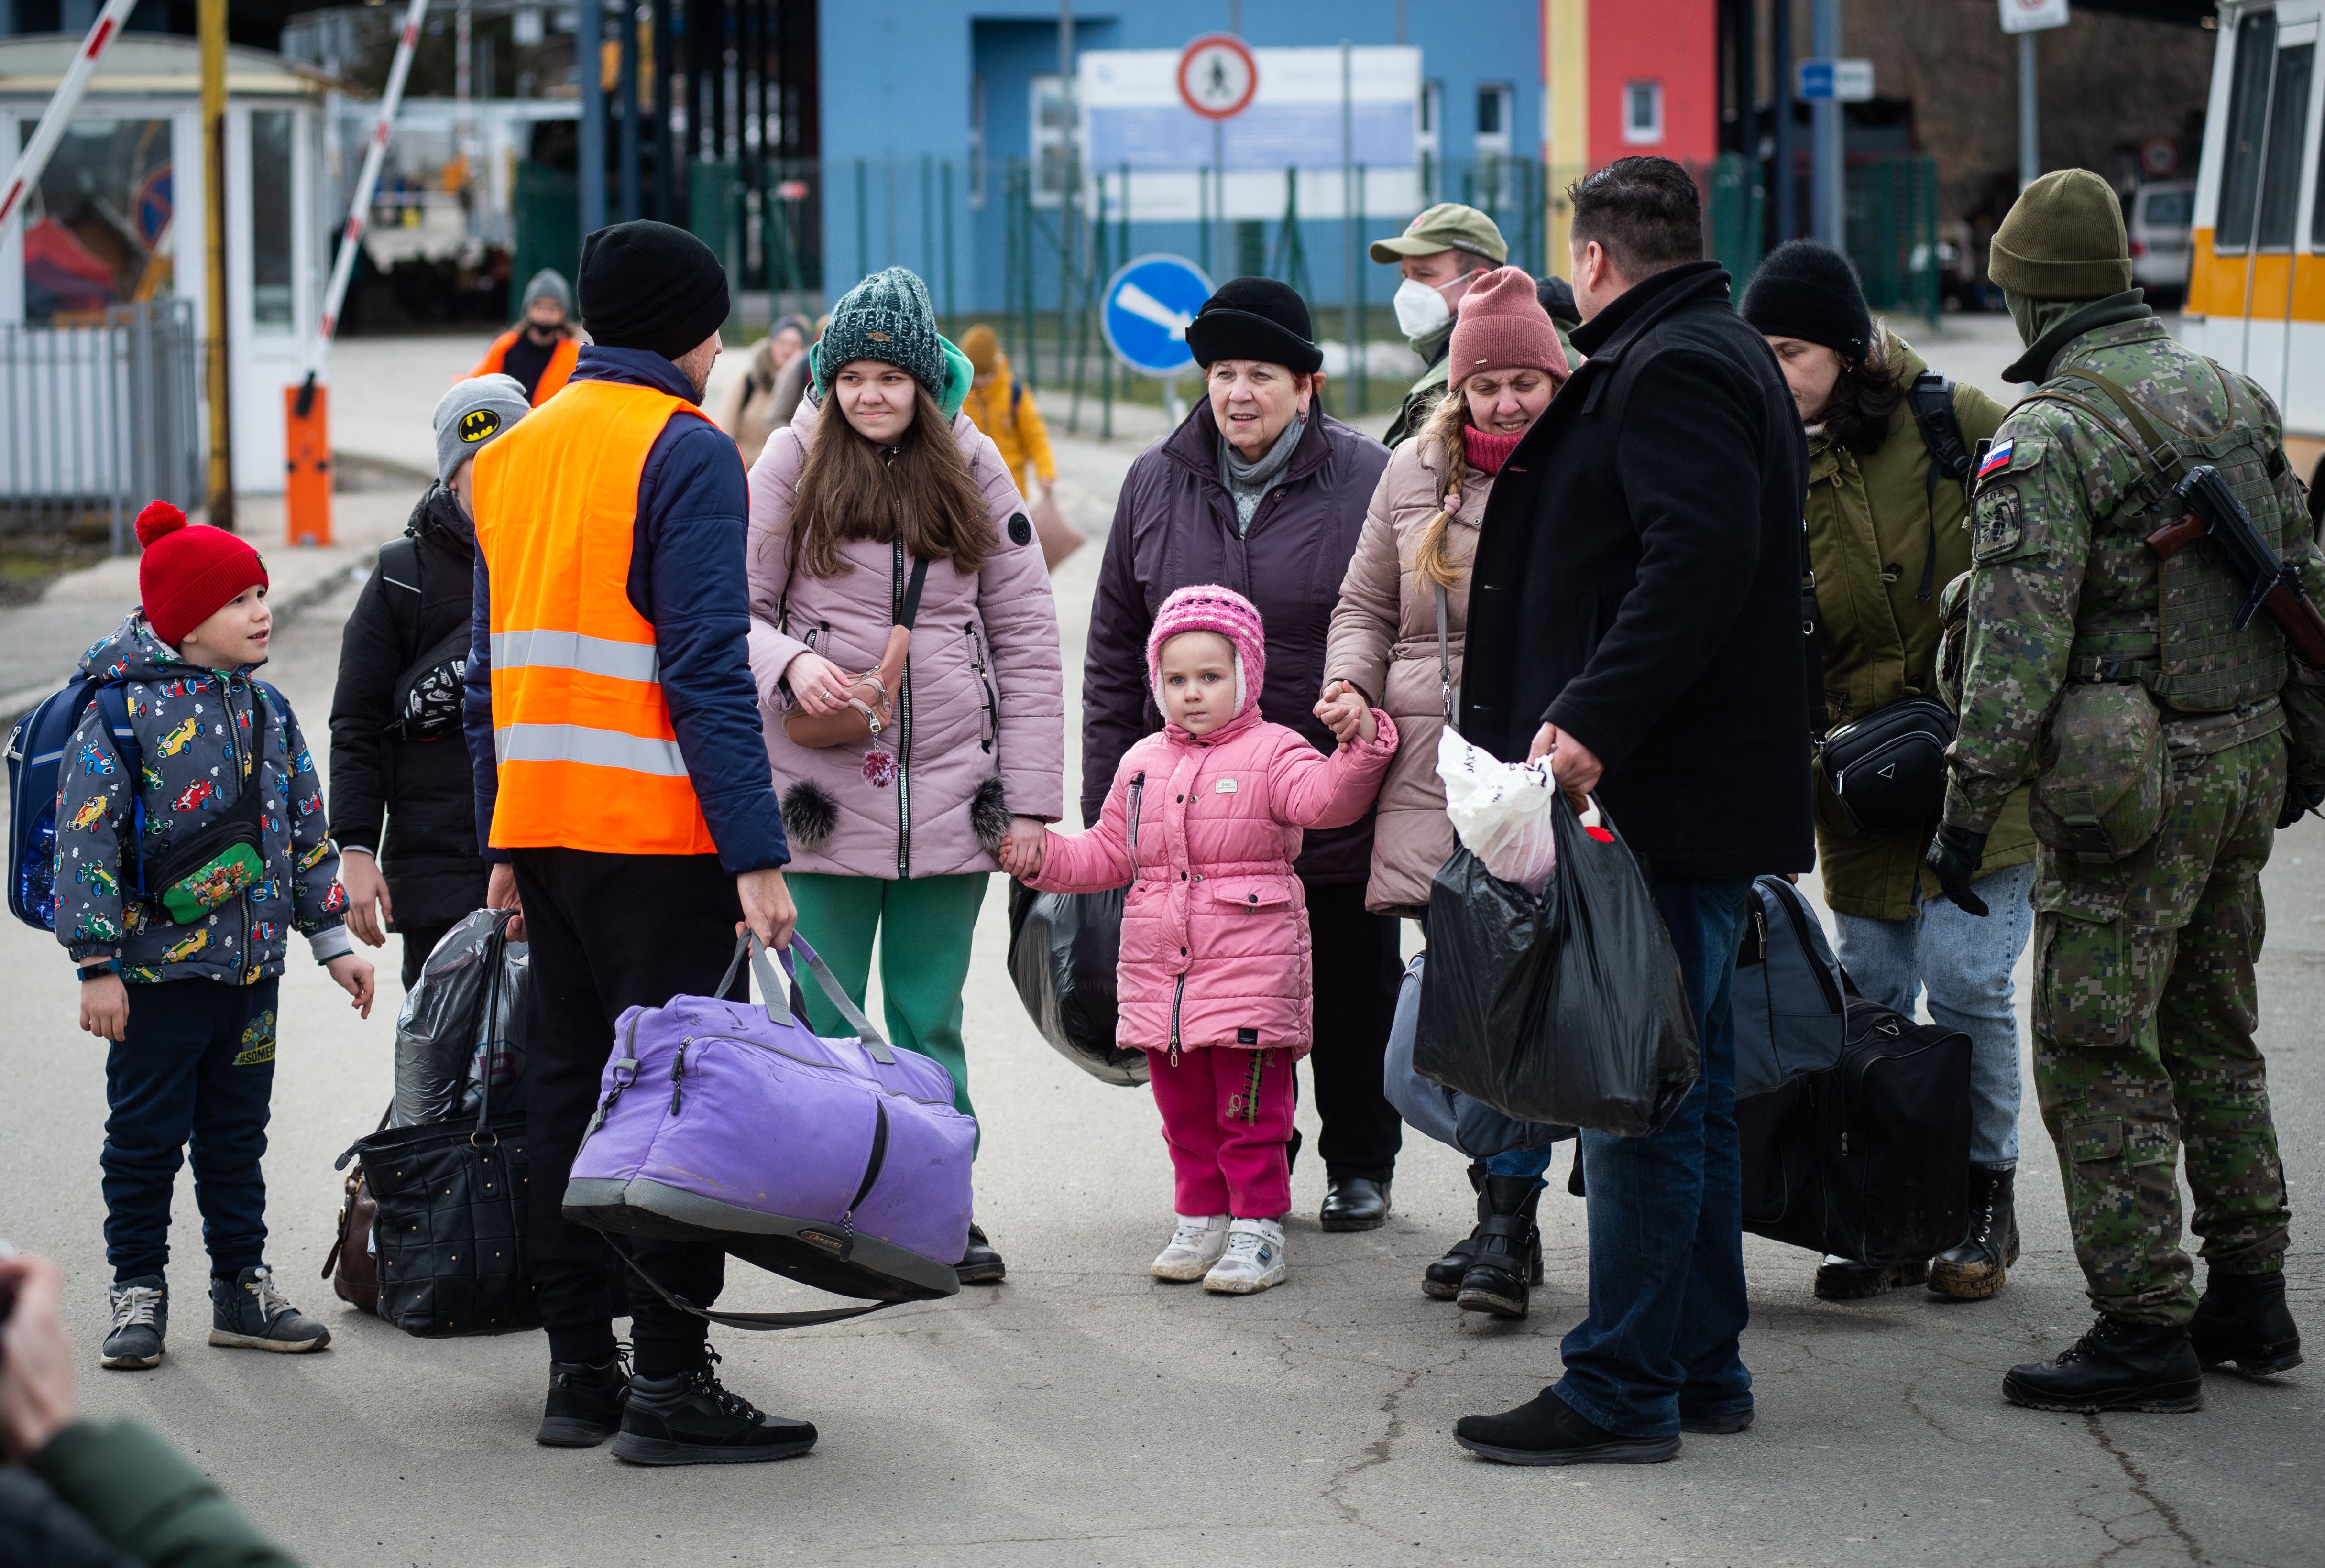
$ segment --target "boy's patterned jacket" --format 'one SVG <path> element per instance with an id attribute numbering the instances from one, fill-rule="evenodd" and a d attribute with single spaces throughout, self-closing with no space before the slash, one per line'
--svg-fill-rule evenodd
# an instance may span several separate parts
<path id="1" fill-rule="evenodd" d="M 306 935 L 319 964 L 351 951 L 335 847 L 328 837 L 319 776 L 289 705 L 271 691 L 261 706 L 247 669 L 228 674 L 189 662 L 156 636 L 141 613 L 132 612 L 119 629 L 85 653 L 80 668 L 94 677 L 120 681 L 143 754 L 141 777 L 130 778 L 97 706 L 84 715 L 61 769 L 58 810 L 56 933 L 74 960 L 114 955 L 131 983 L 201 978 L 245 986 L 282 973 L 288 929 Z M 149 868 L 172 844 L 227 812 L 246 779 L 262 791 L 265 878 L 188 925 L 173 924 L 158 902 L 125 898 L 124 847 L 136 798 L 144 808 L 144 853 Z"/>

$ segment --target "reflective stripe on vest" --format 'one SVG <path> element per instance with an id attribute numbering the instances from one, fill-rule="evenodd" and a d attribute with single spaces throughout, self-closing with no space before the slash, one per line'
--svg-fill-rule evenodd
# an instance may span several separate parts
<path id="1" fill-rule="evenodd" d="M 676 740 L 661 684 L 654 630 L 627 598 L 638 490 L 648 453 L 671 419 L 702 417 L 690 401 L 647 388 L 588 379 L 576 383 L 477 455 L 474 495 L 477 543 L 488 572 L 494 732 L 500 787 L 490 835 L 495 848 L 558 846 L 614 853 L 705 853 L 716 851 Z"/>

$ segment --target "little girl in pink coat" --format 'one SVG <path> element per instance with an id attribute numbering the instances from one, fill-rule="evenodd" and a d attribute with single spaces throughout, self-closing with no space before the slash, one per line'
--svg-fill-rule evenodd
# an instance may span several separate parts
<path id="1" fill-rule="evenodd" d="M 1118 968 L 1119 1044 L 1145 1049 L 1176 1179 L 1176 1230 L 1152 1272 L 1232 1295 L 1264 1290 L 1286 1277 L 1282 1217 L 1291 1206 L 1287 1145 L 1292 1129 L 1294 1064 L 1311 1049 L 1311 941 L 1302 886 L 1292 869 L 1305 829 L 1349 825 L 1371 807 L 1397 742 L 1391 718 L 1350 693 L 1316 708 L 1341 742 L 1328 757 L 1292 729 L 1262 721 L 1256 707 L 1265 664 L 1261 615 L 1246 599 L 1223 587 L 1200 585 L 1172 593 L 1156 615 L 1145 650 L 1150 678 L 1166 727 L 1133 746 L 1120 762 L 1098 826 L 1079 834 L 1049 833 L 1029 854 L 1005 849 L 1003 868 L 1042 891 L 1095 891 L 1128 885 Z"/>

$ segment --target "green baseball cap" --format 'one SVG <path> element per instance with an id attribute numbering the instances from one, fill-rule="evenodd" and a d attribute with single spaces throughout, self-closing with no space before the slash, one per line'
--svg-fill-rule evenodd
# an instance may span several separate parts
<path id="1" fill-rule="evenodd" d="M 1450 202 L 1434 205 L 1419 214 L 1399 236 L 1371 242 L 1368 253 L 1375 263 L 1392 264 L 1405 257 L 1435 254 L 1457 248 L 1485 255 L 1498 265 L 1507 262 L 1507 245 L 1491 217 L 1472 207 Z"/>

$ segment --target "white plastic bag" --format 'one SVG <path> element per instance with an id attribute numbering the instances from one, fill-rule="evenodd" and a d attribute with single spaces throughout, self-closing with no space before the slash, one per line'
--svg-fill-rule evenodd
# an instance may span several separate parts
<path id="1" fill-rule="evenodd" d="M 1441 732 L 1436 769 L 1445 788 L 1448 815 L 1460 841 L 1495 877 L 1524 888 L 1529 894 L 1540 898 L 1556 866 L 1556 852 L 1552 816 L 1555 790 L 1547 757 L 1524 764 L 1506 763 L 1467 742 L 1449 725 Z"/>

